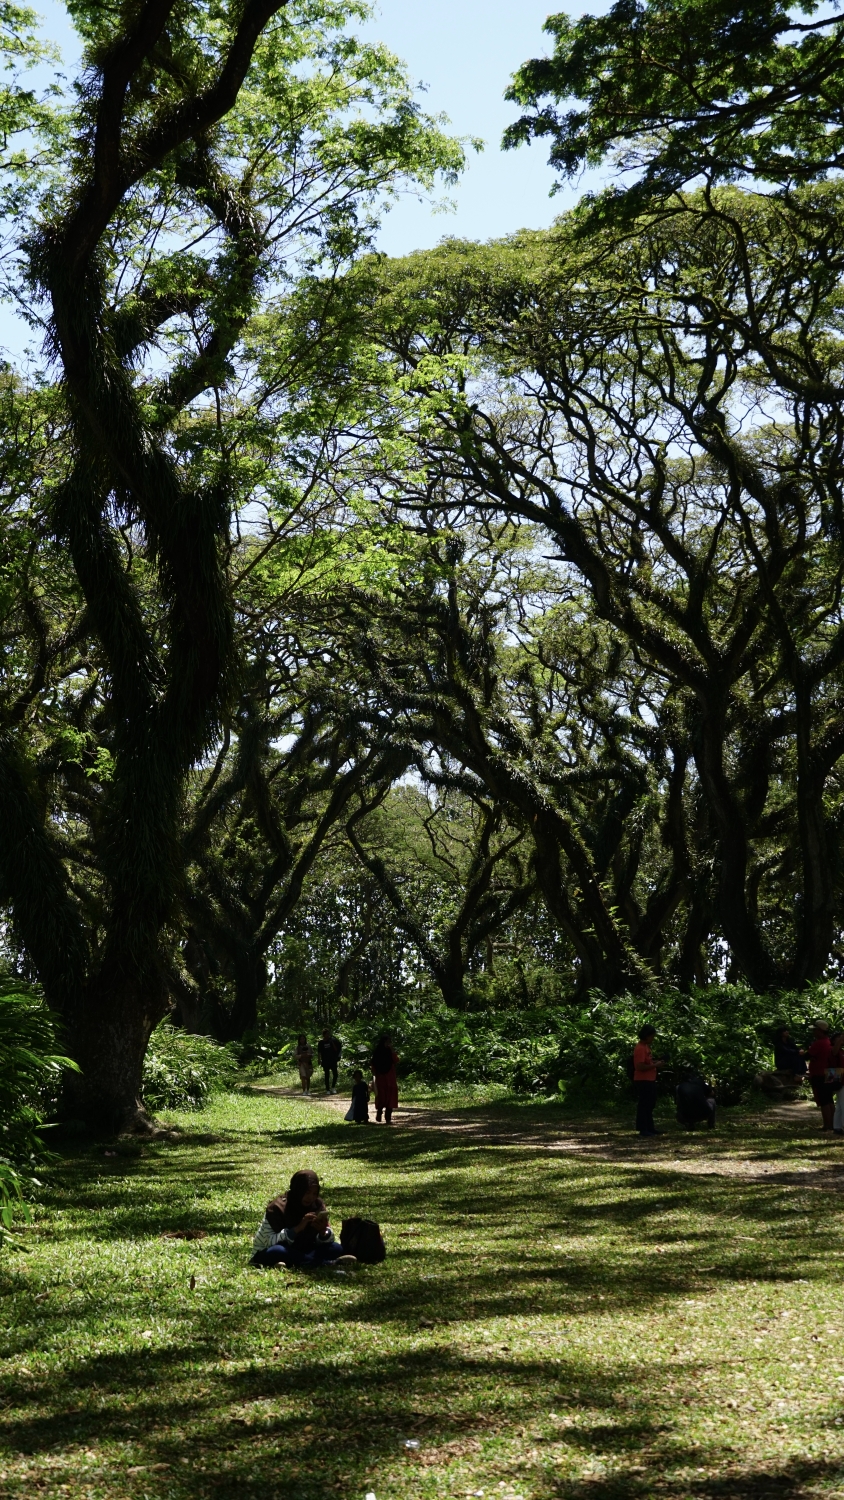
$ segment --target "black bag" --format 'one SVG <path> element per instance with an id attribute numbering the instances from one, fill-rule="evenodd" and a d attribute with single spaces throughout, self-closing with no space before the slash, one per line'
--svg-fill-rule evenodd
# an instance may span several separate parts
<path id="1" fill-rule="evenodd" d="M 359 1261 L 369 1264 L 377 1264 L 383 1262 L 386 1256 L 386 1250 L 379 1225 L 374 1221 L 358 1217 L 342 1220 L 340 1235 L 340 1242 L 345 1253 L 354 1255 Z"/>
<path id="2" fill-rule="evenodd" d="M 630 1053 L 625 1061 L 625 1068 L 628 1078 L 631 1083 L 634 1081 L 635 1066 L 633 1053 Z"/>

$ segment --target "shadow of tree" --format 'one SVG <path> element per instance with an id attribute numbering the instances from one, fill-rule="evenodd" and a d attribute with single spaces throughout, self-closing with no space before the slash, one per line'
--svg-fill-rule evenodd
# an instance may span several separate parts
<path id="1" fill-rule="evenodd" d="M 706 1359 L 681 1350 L 613 1343 L 613 1329 L 639 1326 L 644 1294 L 652 1318 L 664 1311 L 678 1337 L 684 1320 L 679 1300 L 724 1290 L 776 1299 L 794 1282 L 829 1276 L 829 1219 L 819 1222 L 776 1159 L 778 1151 L 822 1180 L 832 1170 L 812 1145 L 751 1124 L 741 1159 L 776 1166 L 772 1176 L 689 1175 L 689 1166 L 727 1155 L 726 1145 L 702 1137 L 660 1158 L 618 1146 L 616 1156 L 586 1160 L 581 1150 L 543 1151 L 561 1130 L 468 1141 L 449 1127 L 361 1132 L 313 1114 L 283 1131 L 187 1132 L 178 1142 L 153 1142 L 139 1155 L 106 1159 L 95 1146 L 64 1159 L 51 1186 L 51 1210 L 30 1238 L 42 1270 L 0 1265 L 4 1317 L 0 1364 L 0 1442 L 19 1467 L 0 1481 L 2 1497 L 37 1491 L 124 1500 L 282 1495 L 288 1500 L 322 1500 L 327 1489 L 362 1495 L 377 1472 L 379 1497 L 473 1493 L 600 1500 L 743 1500 L 828 1494 L 841 1480 L 838 1428 L 829 1425 L 827 1456 L 747 1456 L 741 1424 L 758 1421 L 739 1393 L 726 1434 L 712 1380 L 731 1381 L 732 1346 Z M 385 1224 L 388 1262 L 347 1281 L 247 1269 L 252 1227 L 283 1164 L 311 1155 L 328 1160 L 329 1201 L 335 1220 L 361 1209 Z M 198 1245 L 160 1240 L 165 1232 L 194 1227 L 209 1231 Z M 580 1353 L 562 1353 L 548 1331 L 563 1328 L 582 1341 Z M 839 1398 L 830 1396 L 820 1420 L 823 1427 L 842 1416 Z M 186 1293 L 187 1272 L 195 1266 L 201 1280 L 194 1297 Z M 695 1392 L 709 1428 L 685 1401 Z"/>

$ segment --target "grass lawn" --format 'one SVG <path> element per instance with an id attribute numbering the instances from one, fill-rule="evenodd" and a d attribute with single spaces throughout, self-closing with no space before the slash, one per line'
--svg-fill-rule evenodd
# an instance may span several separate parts
<path id="1" fill-rule="evenodd" d="M 725 1110 L 717 1135 L 688 1137 L 668 1122 L 666 1138 L 639 1143 L 626 1116 L 579 1115 L 563 1106 L 445 1101 L 449 1126 L 354 1129 L 316 1101 L 239 1095 L 178 1119 L 184 1137 L 109 1155 L 105 1146 L 65 1147 L 23 1252 L 0 1259 L 0 1495 L 128 1500 L 233 1497 L 290 1500 L 438 1497 L 695 1497 L 844 1496 L 844 1361 L 841 1357 L 843 1145 L 819 1139 L 817 1114 L 804 1107 L 791 1119 Z M 254 1271 L 246 1262 L 264 1203 L 303 1164 L 318 1169 L 335 1223 L 353 1211 L 377 1218 L 384 1228 L 389 1260 L 354 1277 Z M 208 1231 L 196 1242 L 163 1237 L 193 1227 Z"/>

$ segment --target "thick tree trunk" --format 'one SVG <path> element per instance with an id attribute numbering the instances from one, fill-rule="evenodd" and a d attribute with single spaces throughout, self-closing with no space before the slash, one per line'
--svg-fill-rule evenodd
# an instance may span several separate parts
<path id="1" fill-rule="evenodd" d="M 694 756 L 717 834 L 719 862 L 719 916 L 733 958 L 751 987 L 760 993 L 778 986 L 775 966 L 766 948 L 757 923 L 752 920 L 747 901 L 748 837 L 742 808 L 730 785 L 723 762 L 726 731 L 721 704 L 704 702 L 700 741 Z"/>
<path id="2" fill-rule="evenodd" d="M 467 996 L 464 986 L 465 968 L 461 960 L 456 962 L 451 954 L 449 959 L 432 970 L 435 979 L 440 989 L 446 1004 L 449 1008 L 457 1010 L 464 1009 L 467 1003 Z"/>
<path id="3" fill-rule="evenodd" d="M 606 909 L 598 883 L 593 876 L 590 889 L 591 901 L 581 900 L 582 918 L 570 899 L 560 859 L 560 847 L 550 830 L 535 819 L 533 825 L 535 852 L 534 864 L 539 887 L 551 917 L 570 940 L 575 951 L 577 966 L 576 994 L 581 995 L 594 988 L 610 996 L 627 991 L 638 993 L 649 988 L 653 978 L 633 953 L 626 950 L 610 914 Z M 597 905 L 603 905 L 606 919 L 601 928 L 593 919 Z"/>
<path id="4" fill-rule="evenodd" d="M 156 1127 L 144 1108 L 141 1095 L 143 1061 L 151 1032 L 168 1010 L 168 1001 L 163 986 L 145 985 L 134 979 L 108 987 L 102 985 L 65 1019 L 66 1046 L 82 1073 L 66 1073 L 61 1112 L 64 1117 L 84 1121 L 91 1129 L 110 1134 L 129 1132 L 149 1133 Z"/>
<path id="5" fill-rule="evenodd" d="M 802 908 L 794 960 L 789 980 L 797 989 L 822 977 L 834 941 L 838 874 L 838 862 L 830 834 L 829 822 L 824 804 L 826 777 L 811 743 L 812 709 L 810 694 L 802 684 L 798 696 L 797 757 L 797 786 L 798 822 L 802 862 Z"/>
<path id="6" fill-rule="evenodd" d="M 677 985 L 682 992 L 689 992 L 694 985 L 705 986 L 709 981 L 704 950 L 704 945 L 711 929 L 712 913 L 712 903 L 708 889 L 700 879 L 695 886 L 688 912 L 680 949 L 677 972 Z"/>
<path id="7" fill-rule="evenodd" d="M 235 962 L 235 999 L 228 1025 L 229 1034 L 224 1040 L 240 1041 L 246 1033 L 258 1031 L 258 1002 L 267 985 L 268 971 L 264 956 L 250 952 L 237 955 Z"/>

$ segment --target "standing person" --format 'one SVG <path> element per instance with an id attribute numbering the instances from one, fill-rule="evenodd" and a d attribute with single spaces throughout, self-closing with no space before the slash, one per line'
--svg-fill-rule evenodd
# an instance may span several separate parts
<path id="1" fill-rule="evenodd" d="M 638 1043 L 633 1052 L 633 1079 L 637 1097 L 636 1128 L 641 1137 L 652 1137 L 660 1134 L 654 1126 L 653 1113 L 657 1095 L 657 1070 L 665 1065 L 663 1059 L 654 1059 L 652 1052 L 652 1044 L 656 1034 L 655 1029 L 652 1025 L 646 1025 L 640 1030 Z"/>
<path id="2" fill-rule="evenodd" d="M 342 1246 L 333 1236 L 325 1203 L 319 1195 L 320 1184 L 317 1174 L 310 1170 L 299 1170 L 292 1175 L 288 1191 L 267 1204 L 264 1218 L 254 1237 L 252 1264 L 269 1268 L 282 1266 L 319 1267 L 325 1263 L 349 1269 L 357 1264 L 355 1257 L 344 1254 Z"/>
<path id="3" fill-rule="evenodd" d="M 399 1059 L 392 1046 L 390 1034 L 384 1033 L 378 1039 L 372 1055 L 371 1066 L 375 1087 L 376 1120 L 380 1122 L 383 1110 L 386 1124 L 392 1124 L 392 1111 L 398 1107 L 398 1092 L 396 1066 Z"/>
<path id="4" fill-rule="evenodd" d="M 844 1135 L 844 1032 L 839 1032 L 832 1037 L 831 1045 L 830 1068 L 838 1073 L 838 1077 L 833 1079 L 832 1083 L 833 1089 L 836 1093 L 835 1109 L 833 1119 L 833 1132 L 838 1135 Z"/>
<path id="5" fill-rule="evenodd" d="M 351 1095 L 351 1116 L 354 1123 L 369 1123 L 369 1108 L 370 1092 L 360 1069 L 356 1069 L 353 1074 L 353 1085 Z"/>
<path id="6" fill-rule="evenodd" d="M 326 1093 L 337 1094 L 338 1065 L 342 1052 L 342 1042 L 332 1034 L 329 1028 L 325 1028 L 317 1047 L 319 1061 L 324 1073 Z"/>
<path id="7" fill-rule="evenodd" d="M 313 1071 L 313 1053 L 305 1035 L 299 1034 L 295 1055 L 303 1094 L 310 1094 L 310 1082 Z"/>
<path id="8" fill-rule="evenodd" d="M 828 1022 L 817 1020 L 814 1024 L 814 1036 L 812 1042 L 806 1051 L 810 1086 L 816 1103 L 821 1111 L 823 1131 L 831 1131 L 833 1127 L 835 1089 L 827 1077 L 832 1051 Z"/>

